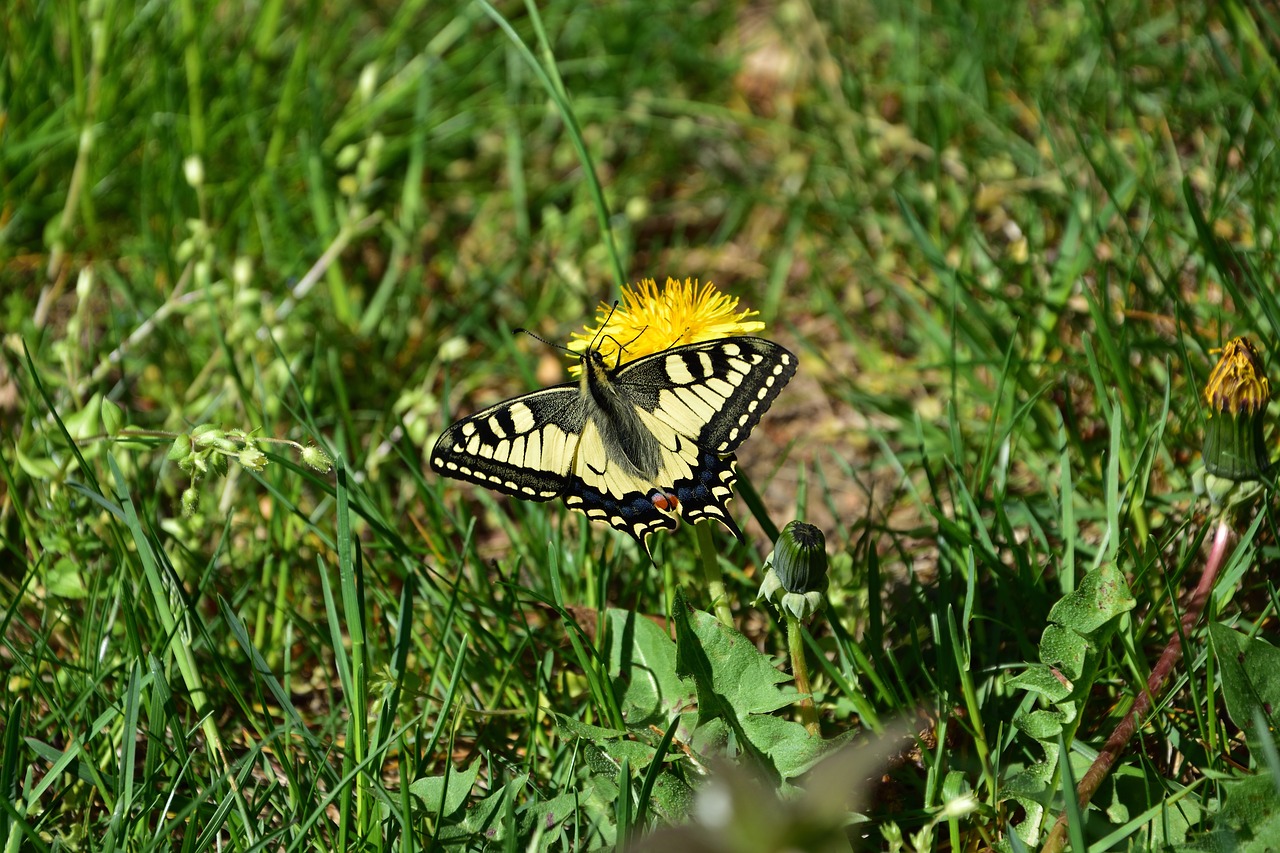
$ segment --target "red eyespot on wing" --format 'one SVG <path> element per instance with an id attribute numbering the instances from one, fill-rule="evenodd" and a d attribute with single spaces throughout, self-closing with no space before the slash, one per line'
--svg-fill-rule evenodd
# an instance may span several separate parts
<path id="1" fill-rule="evenodd" d="M 650 497 L 654 507 L 661 511 L 668 512 L 673 512 L 677 510 L 679 506 L 679 500 L 675 494 L 668 492 L 655 491 Z"/>

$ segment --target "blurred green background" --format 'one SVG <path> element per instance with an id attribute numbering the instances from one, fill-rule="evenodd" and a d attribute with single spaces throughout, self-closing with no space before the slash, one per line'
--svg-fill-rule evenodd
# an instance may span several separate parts
<path id="1" fill-rule="evenodd" d="M 677 584 L 703 609 L 692 532 L 662 538 L 653 567 L 609 529 L 588 527 L 557 504 L 522 504 L 430 475 L 422 454 L 451 418 L 563 378 L 565 359 L 512 328 L 565 342 L 630 280 L 697 277 L 741 298 L 801 360 L 800 373 L 740 455 L 761 505 L 736 500 L 737 513 L 820 523 L 833 556 L 830 619 L 809 629 L 825 737 L 921 706 L 935 743 L 873 808 L 874 821 L 933 828 L 948 771 L 980 794 L 982 810 L 930 836 L 932 849 L 986 844 L 1021 817 L 999 790 L 1007 768 L 1039 760 L 1008 725 L 1027 697 L 1002 685 L 1007 672 L 1034 661 L 1050 607 L 1097 564 L 1119 565 L 1139 604 L 1102 668 L 1077 740 L 1086 753 L 1106 738 L 1177 622 L 1175 602 L 1203 534 L 1191 492 L 1211 349 L 1242 333 L 1274 351 L 1278 17 L 1269 4 L 876 2 L 364 3 L 11 2 L 0 20 L 0 462 L 0 554 L 5 626 L 5 829 L 10 844 L 97 843 L 127 847 L 382 846 L 438 841 L 483 847 L 483 833 L 443 814 L 409 810 L 405 783 L 483 757 L 486 770 L 461 809 L 529 773 L 519 806 L 578 791 L 571 822 L 487 836 L 506 846 L 613 843 L 582 790 L 575 748 L 547 715 L 597 722 L 607 715 L 560 622 L 578 620 L 591 639 L 606 605 L 663 616 Z M 1215 672 L 1196 656 L 1179 698 L 1199 712 L 1163 721 L 1127 767 L 1142 795 L 1117 789 L 1107 831 L 1156 845 L 1212 826 L 1218 798 L 1206 774 L 1227 769 L 1229 723 L 1212 703 Z M 192 474 L 165 456 L 172 436 L 203 424 L 323 447 L 343 474 L 311 472 L 288 445 L 269 445 L 263 471 L 233 459 L 199 477 L 196 512 L 182 513 Z M 767 610 L 750 605 L 769 544 L 755 523 L 722 556 L 740 629 L 781 663 L 785 643 Z M 1214 600 L 1214 612 L 1274 631 L 1271 584 L 1244 558 Z M 1269 522 L 1251 530 L 1239 550 L 1270 565 L 1275 533 Z M 1176 792 L 1189 806 L 1172 830 L 1145 812 Z M 138 752 L 126 775 L 118 764 L 126 742 Z M 347 789 L 358 766 L 370 788 Z"/>

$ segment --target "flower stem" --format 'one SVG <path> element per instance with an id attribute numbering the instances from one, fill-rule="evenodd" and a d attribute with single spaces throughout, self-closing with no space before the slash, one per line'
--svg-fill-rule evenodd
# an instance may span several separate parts
<path id="1" fill-rule="evenodd" d="M 1182 641 L 1196 625 L 1207 603 L 1214 584 L 1225 562 L 1231 529 L 1224 515 L 1220 517 L 1206 566 L 1198 584 L 1186 601 L 1179 630 L 1169 641 L 1148 678 L 1145 690 L 1136 696 L 1132 708 L 1111 735 L 1089 769 L 1081 778 L 1076 789 L 1077 799 L 1081 809 L 1085 808 L 1136 730 L 1140 721 L 1152 707 L 1182 652 Z M 1065 811 L 1059 816 L 1040 853 L 1058 853 L 1065 843 L 1067 816 Z"/>
<path id="2" fill-rule="evenodd" d="M 694 525 L 698 541 L 704 575 L 708 592 L 712 600 L 717 619 L 727 627 L 734 628 L 732 613 L 729 606 L 726 588 L 712 539 L 709 522 L 701 521 Z"/>
<path id="3" fill-rule="evenodd" d="M 799 710 L 802 723 L 811 736 L 820 736 L 820 730 L 816 708 L 812 698 L 812 692 L 805 654 L 802 624 L 799 618 L 788 612 L 785 616 L 787 626 L 788 642 L 792 671 L 798 691 L 805 696 L 799 701 Z"/>

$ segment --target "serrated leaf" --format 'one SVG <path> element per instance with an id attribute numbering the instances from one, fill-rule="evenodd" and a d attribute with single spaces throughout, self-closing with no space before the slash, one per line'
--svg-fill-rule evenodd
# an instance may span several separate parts
<path id="1" fill-rule="evenodd" d="M 800 724 L 771 716 L 772 712 L 795 702 L 799 695 L 793 687 L 778 687 L 790 679 L 740 633 L 724 625 L 709 614 L 690 609 L 678 593 L 674 610 L 677 638 L 677 673 L 694 680 L 698 699 L 698 727 L 693 740 L 696 749 L 716 745 L 732 731 L 738 739 L 739 746 L 750 751 L 783 780 L 795 776 L 828 748 L 821 738 L 809 734 Z M 722 720 L 724 729 L 715 724 Z"/>
<path id="2" fill-rule="evenodd" d="M 1065 720 L 1062 711 L 1039 709 L 1015 718 L 1014 723 L 1018 730 L 1040 741 L 1054 740 L 1062 731 Z"/>
<path id="3" fill-rule="evenodd" d="M 628 731 L 597 726 L 585 723 L 557 714 L 556 716 L 557 728 L 563 738 L 583 738 L 595 743 L 622 738 L 628 735 Z"/>
<path id="4" fill-rule="evenodd" d="M 1042 663 L 1060 670 L 1067 679 L 1074 681 L 1082 674 L 1090 647 L 1088 641 L 1077 630 L 1060 625 L 1051 624 L 1044 629 L 1040 646 L 1040 656 Z"/>
<path id="5" fill-rule="evenodd" d="M 686 819 L 693 805 L 694 791 L 687 782 L 672 772 L 664 770 L 659 775 L 651 792 L 651 808 L 660 815 L 666 823 L 677 823 Z"/>
<path id="6" fill-rule="evenodd" d="M 586 781 L 578 792 L 565 793 L 551 799 L 530 802 L 519 810 L 519 837 L 527 838 L 536 827 L 544 833 L 537 851 L 570 849 L 570 842 L 554 829 L 572 815 L 574 822 L 573 831 L 580 850 L 613 849 L 616 839 L 616 828 L 613 824 L 613 807 L 618 795 L 618 787 L 604 777 L 596 776 Z"/>
<path id="7" fill-rule="evenodd" d="M 1116 618 L 1136 605 L 1124 577 L 1110 562 L 1084 575 L 1076 589 L 1059 600 L 1053 607 L 1038 650 L 1043 666 L 1033 665 L 1010 681 L 1010 685 L 1041 694 L 1053 704 L 1052 709 L 1038 708 L 1015 716 L 1013 723 L 1020 733 L 1038 741 L 1045 754 L 1045 761 L 1037 763 L 1004 782 L 1002 799 L 1013 799 L 1026 810 L 1025 818 L 1010 824 L 1021 839 L 1032 845 L 1038 838 L 1044 814 L 1043 803 L 1055 790 L 1059 754 L 1058 737 L 1071 737 L 1098 667 L 1101 653 L 1115 627 Z"/>
<path id="8" fill-rule="evenodd" d="M 1049 702 L 1057 702 L 1069 696 L 1073 686 L 1069 683 L 1064 683 L 1065 676 L 1055 673 L 1050 667 L 1043 664 L 1032 664 L 1023 672 L 1007 681 L 1010 688 L 1017 688 L 1043 695 Z"/>
<path id="9" fill-rule="evenodd" d="M 832 744 L 812 735 L 801 725 L 792 721 L 770 715 L 756 714 L 745 717 L 742 722 L 743 729 L 753 744 L 772 759 L 774 765 L 783 780 L 794 778 L 812 767 L 815 761 L 831 750 Z"/>
<path id="10" fill-rule="evenodd" d="M 621 699 L 629 730 L 651 732 L 650 726 L 665 728 L 676 713 L 687 718 L 676 736 L 700 754 L 715 754 L 723 748 L 732 730 L 741 748 L 756 755 L 786 780 L 811 765 L 830 746 L 798 724 L 771 714 L 794 703 L 800 695 L 788 683 L 791 679 L 742 635 L 707 614 L 691 609 L 678 593 L 674 616 L 678 640 L 674 644 L 665 631 L 650 621 L 621 610 L 608 610 L 610 673 Z M 654 754 L 643 743 L 613 739 L 613 731 L 583 729 L 580 733 L 617 762 L 626 757 L 634 767 L 647 766 Z M 631 745 L 615 749 L 616 742 Z"/>
<path id="11" fill-rule="evenodd" d="M 1050 610 L 1049 621 L 1067 627 L 1087 637 L 1106 625 L 1110 620 L 1133 608 L 1137 603 L 1130 593 L 1122 573 L 1109 562 L 1097 569 L 1086 573 L 1075 590 L 1058 601 Z"/>
<path id="12" fill-rule="evenodd" d="M 1188 851 L 1237 851 L 1241 853 L 1273 853 L 1278 849 L 1276 840 L 1280 838 L 1280 801 L 1275 782 L 1269 774 L 1232 779 L 1220 784 L 1226 800 L 1211 832 L 1194 838 L 1181 850 Z"/>
<path id="13" fill-rule="evenodd" d="M 651 763 L 656 753 L 656 748 L 630 739 L 606 740 L 598 742 L 588 741 L 583 746 L 583 756 L 593 773 L 609 775 L 616 775 L 623 760 L 627 760 L 633 770 L 642 771 Z"/>
<path id="14" fill-rule="evenodd" d="M 721 623 L 709 614 L 680 607 L 677 601 L 677 674 L 694 679 L 697 689 L 700 722 L 715 716 L 742 715 L 753 713 L 769 713 L 794 703 L 799 695 L 794 689 L 780 690 L 777 685 L 790 681 L 790 677 L 778 670 L 771 659 L 764 655 L 743 635 Z"/>

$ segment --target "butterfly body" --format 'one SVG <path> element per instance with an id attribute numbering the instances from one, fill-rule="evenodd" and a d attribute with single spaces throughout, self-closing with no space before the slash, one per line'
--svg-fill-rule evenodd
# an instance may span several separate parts
<path id="1" fill-rule="evenodd" d="M 546 501 L 560 496 L 570 508 L 631 534 L 643 547 L 650 532 L 677 527 L 681 516 L 690 520 L 713 518 L 742 538 L 726 507 L 736 478 L 734 453 L 796 370 L 797 358 L 779 345 L 760 338 L 734 337 L 675 347 L 610 368 L 599 350 L 589 349 L 584 355 L 581 381 L 551 387 L 502 402 L 452 424 L 439 438 L 429 460 L 435 471 L 529 500 Z"/>

